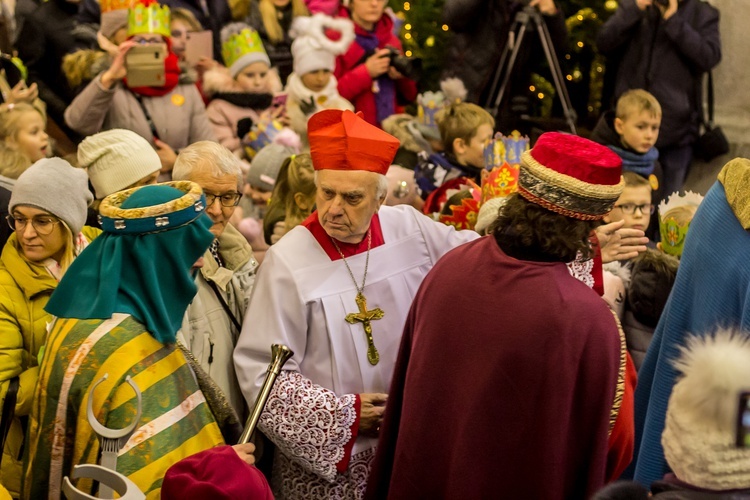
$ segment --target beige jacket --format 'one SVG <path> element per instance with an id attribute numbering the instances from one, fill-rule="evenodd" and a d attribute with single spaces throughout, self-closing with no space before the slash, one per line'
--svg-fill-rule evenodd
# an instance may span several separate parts
<path id="1" fill-rule="evenodd" d="M 204 256 L 205 263 L 195 280 L 199 290 L 186 312 L 181 329 L 176 336 L 193 354 L 202 367 L 227 396 L 230 403 L 242 420 L 246 416 L 245 403 L 236 378 L 232 355 L 239 333 L 208 282 L 214 282 L 237 320 L 242 324 L 254 283 L 256 271 L 259 264 L 253 255 L 252 249 L 243 236 L 232 225 L 227 225 L 225 230 L 219 238 L 219 253 L 226 267 L 219 267 L 209 250 Z"/>
<path id="2" fill-rule="evenodd" d="M 154 144 L 153 134 L 136 96 L 120 82 L 111 89 L 103 89 L 100 74 L 75 98 L 65 111 L 65 122 L 72 129 L 84 136 L 92 135 L 101 131 L 116 128 L 131 130 Z M 172 91 L 162 96 L 142 98 L 144 106 L 152 118 L 160 139 L 176 151 L 200 140 L 216 140 L 206 114 L 205 106 L 195 84 L 178 84 Z"/>

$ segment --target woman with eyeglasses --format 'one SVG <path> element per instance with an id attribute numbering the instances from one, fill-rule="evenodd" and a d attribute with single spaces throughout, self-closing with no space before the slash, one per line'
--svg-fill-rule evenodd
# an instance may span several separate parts
<path id="1" fill-rule="evenodd" d="M 215 139 L 201 95 L 194 83 L 181 83 L 178 59 L 172 47 L 169 7 L 150 0 L 138 0 L 132 4 L 128 18 L 127 40 L 120 44 L 110 66 L 90 82 L 65 110 L 65 122 L 80 135 L 89 136 L 103 130 L 118 128 L 131 130 L 150 142 L 156 150 L 161 162 L 161 180 L 169 180 L 176 157 L 180 150 L 197 141 Z"/>
<path id="2" fill-rule="evenodd" d="M 11 422 L 0 466 L 0 481 L 15 497 L 19 494 L 24 433 L 23 422 L 31 409 L 31 400 L 38 375 L 38 362 L 46 337 L 46 327 L 52 318 L 44 309 L 50 296 L 74 259 L 101 231 L 84 226 L 87 208 L 93 197 L 88 190 L 86 173 L 59 158 L 41 159 L 26 170 L 16 181 L 10 201 L 7 222 L 14 231 L 0 253 L 0 399 L 11 402 L 15 394 L 15 405 L 2 415 L 2 419 Z"/>

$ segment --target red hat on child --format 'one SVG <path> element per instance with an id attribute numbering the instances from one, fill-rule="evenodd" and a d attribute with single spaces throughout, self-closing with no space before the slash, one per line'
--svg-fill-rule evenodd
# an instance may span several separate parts
<path id="1" fill-rule="evenodd" d="M 396 138 L 364 120 L 361 113 L 331 109 L 318 112 L 308 120 L 308 136 L 314 169 L 351 170 L 369 171 L 385 175 L 394 158 L 400 143 Z"/>
<path id="2" fill-rule="evenodd" d="M 621 177 L 621 158 L 608 148 L 581 137 L 557 132 L 549 132 L 541 135 L 532 149 L 523 153 L 518 182 L 518 192 L 527 200 L 554 212 L 573 218 L 584 220 L 600 220 L 611 210 L 624 189 L 624 182 Z"/>
<path id="3" fill-rule="evenodd" d="M 161 487 L 161 499 L 166 500 L 182 500 L 190 498 L 212 499 L 213 500 L 247 498 L 261 500 L 273 500 L 273 494 L 263 474 L 256 468 L 243 461 L 231 446 L 219 446 L 190 456 L 176 463 L 167 470 Z"/>

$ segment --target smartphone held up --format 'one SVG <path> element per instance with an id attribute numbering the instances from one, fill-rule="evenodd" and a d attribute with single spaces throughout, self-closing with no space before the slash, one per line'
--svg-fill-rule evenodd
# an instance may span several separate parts
<path id="1" fill-rule="evenodd" d="M 134 87 L 148 86 L 159 87 L 165 85 L 165 60 L 168 53 L 166 43 L 156 43 L 154 44 L 136 45 L 129 50 L 126 55 L 127 80 L 129 86 Z"/>

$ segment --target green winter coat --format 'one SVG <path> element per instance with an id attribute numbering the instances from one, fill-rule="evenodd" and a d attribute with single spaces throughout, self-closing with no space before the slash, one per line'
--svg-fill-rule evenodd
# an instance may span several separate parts
<path id="1" fill-rule="evenodd" d="M 0 255 L 0 408 L 5 399 L 10 380 L 14 377 L 19 376 L 19 385 L 14 419 L 5 444 L 0 472 L 0 483 L 7 488 L 14 497 L 18 497 L 20 493 L 22 462 L 21 454 L 24 437 L 19 417 L 27 416 L 30 412 L 32 399 L 38 375 L 37 357 L 40 349 L 45 343 L 47 332 L 47 324 L 52 317 L 43 310 L 58 283 L 43 266 L 27 261 L 20 250 L 15 232 L 8 240 Z M 101 233 L 99 229 L 84 227 L 82 232 L 89 242 Z"/>

